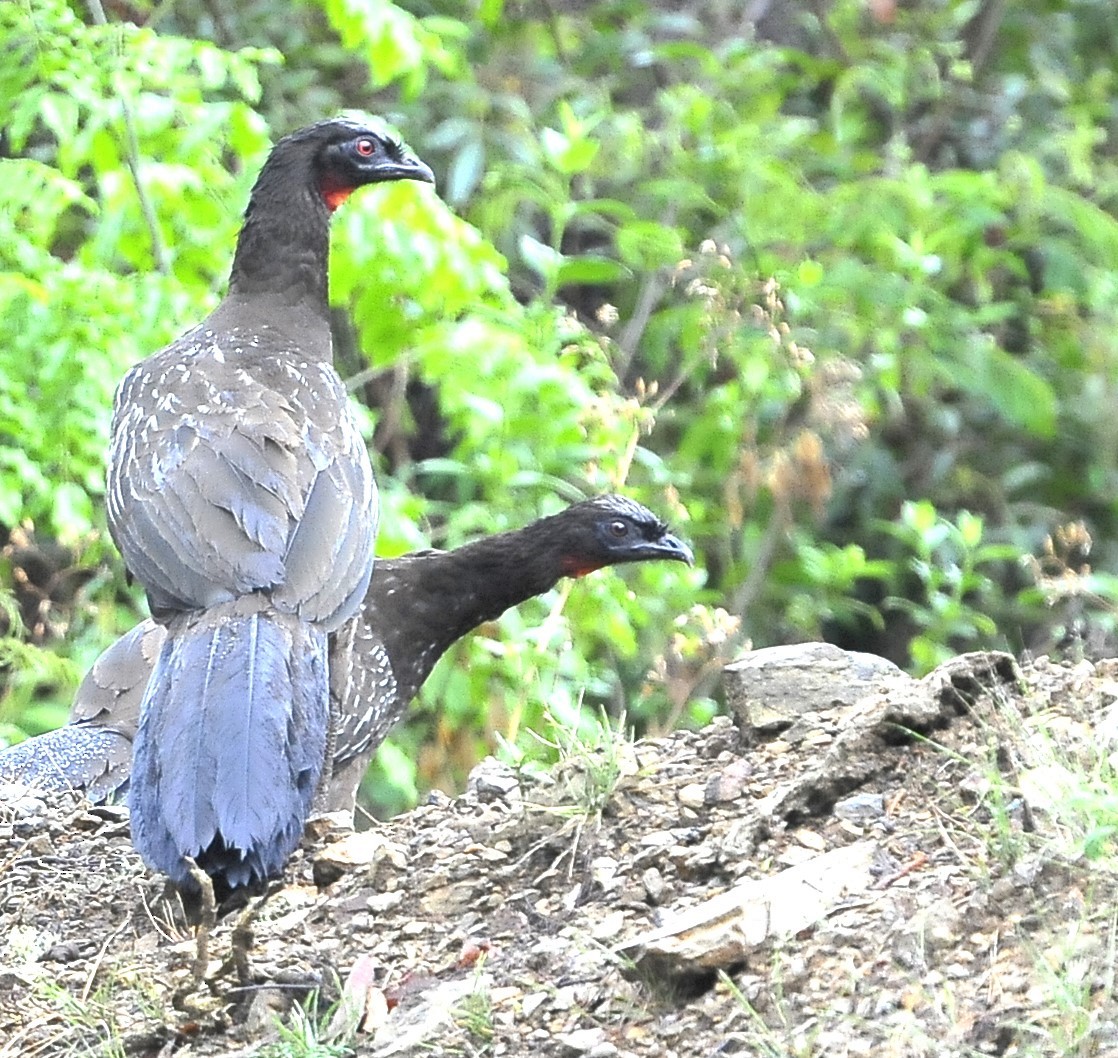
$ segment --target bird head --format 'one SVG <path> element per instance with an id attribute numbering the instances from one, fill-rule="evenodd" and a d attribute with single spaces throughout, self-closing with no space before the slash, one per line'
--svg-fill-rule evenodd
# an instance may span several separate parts
<path id="1" fill-rule="evenodd" d="M 336 118 L 313 124 L 281 139 L 276 144 L 261 172 L 254 195 L 265 193 L 274 181 L 290 182 L 294 173 L 302 171 L 311 186 L 331 212 L 337 209 L 354 190 L 367 184 L 404 180 L 434 183 L 433 173 L 427 165 L 413 156 L 397 138 L 365 123 L 343 118 Z"/>
<path id="2" fill-rule="evenodd" d="M 368 184 L 402 180 L 411 180 L 434 184 L 434 175 L 429 167 L 410 153 L 399 139 L 361 123 L 343 119 L 333 119 L 309 127 L 296 135 L 305 135 L 317 148 L 313 156 L 313 168 L 318 190 L 331 211 L 336 210 L 355 189 Z"/>
<path id="3" fill-rule="evenodd" d="M 354 190 L 366 184 L 402 180 L 434 183 L 430 168 L 410 154 L 398 139 L 366 122 L 337 118 L 308 126 L 277 141 L 253 185 L 230 276 L 229 297 L 239 306 L 244 299 L 269 295 L 287 305 L 303 305 L 303 316 L 293 320 L 294 328 L 305 342 L 308 304 L 318 325 L 327 319 L 327 270 L 330 216 Z"/>
<path id="4" fill-rule="evenodd" d="M 668 526 L 645 507 L 624 497 L 610 494 L 593 498 L 574 505 L 555 517 L 563 522 L 563 533 L 561 567 L 567 576 L 581 576 L 609 565 L 660 559 L 693 564 L 694 558 L 691 548 L 668 530 Z"/>

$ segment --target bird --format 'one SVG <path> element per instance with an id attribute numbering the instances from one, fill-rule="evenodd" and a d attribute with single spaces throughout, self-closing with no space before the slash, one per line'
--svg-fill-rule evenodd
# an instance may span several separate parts
<path id="1" fill-rule="evenodd" d="M 437 662 L 454 642 L 511 607 L 550 589 L 564 577 L 579 577 L 602 567 L 660 559 L 693 564 L 692 549 L 647 508 L 627 498 L 609 493 L 579 502 L 517 530 L 491 535 L 449 551 L 427 549 L 376 562 L 361 611 L 330 637 L 331 692 L 339 722 L 323 810 L 353 814 L 358 786 L 376 749 L 400 719 Z M 159 624 L 146 619 L 101 653 L 77 690 L 68 725 L 0 751 L 0 781 L 17 782 L 49 790 L 77 789 L 97 803 L 121 797 L 127 791 L 134 739 L 144 690 L 166 634 Z"/>
<path id="2" fill-rule="evenodd" d="M 130 576 L 144 588 L 152 617 L 166 630 L 144 693 L 133 753 L 129 800 L 133 844 L 146 863 L 191 888 L 193 863 L 231 889 L 278 874 L 301 836 L 322 773 L 330 723 L 327 641 L 360 607 L 371 576 L 378 509 L 368 452 L 343 382 L 334 368 L 327 296 L 330 215 L 362 185 L 403 180 L 433 183 L 432 171 L 393 138 L 357 121 L 333 118 L 299 130 L 277 141 L 255 181 L 238 238 L 226 296 L 201 323 L 127 372 L 115 395 L 105 502 L 109 529 Z"/>

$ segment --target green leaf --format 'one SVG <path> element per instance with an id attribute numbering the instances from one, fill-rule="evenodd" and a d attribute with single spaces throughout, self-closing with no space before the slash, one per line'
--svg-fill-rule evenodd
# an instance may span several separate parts
<path id="1" fill-rule="evenodd" d="M 612 259 L 590 255 L 585 255 L 575 258 L 564 258 L 559 266 L 556 276 L 556 286 L 561 286 L 569 284 L 605 285 L 626 278 L 629 274 L 628 270 Z"/>
<path id="2" fill-rule="evenodd" d="M 540 132 L 540 141 L 546 156 L 554 168 L 565 175 L 572 175 L 583 172 L 592 164 L 599 150 L 599 143 L 587 139 L 576 138 L 552 128 L 545 128 Z"/>
<path id="3" fill-rule="evenodd" d="M 1019 426 L 1039 437 L 1051 437 L 1056 431 L 1058 406 L 1056 394 L 1051 385 L 1020 359 L 996 347 L 992 341 L 980 341 L 971 346 L 971 355 L 952 365 L 951 376 L 956 383 L 983 395 L 1006 420 Z"/>
<path id="4" fill-rule="evenodd" d="M 563 262 L 562 255 L 551 247 L 541 242 L 525 232 L 521 237 L 519 243 L 520 254 L 526 264 L 547 283 L 557 274 Z"/>
<path id="5" fill-rule="evenodd" d="M 1071 228 L 1089 251 L 1093 260 L 1104 267 L 1112 267 L 1118 259 L 1118 218 L 1076 192 L 1047 182 L 1040 192 L 1041 205 L 1052 218 Z"/>
<path id="6" fill-rule="evenodd" d="M 647 221 L 638 221 L 623 225 L 616 234 L 618 252 L 623 262 L 633 268 L 650 269 L 666 265 L 674 266 L 685 256 L 682 238 L 677 230 L 666 225 Z"/>

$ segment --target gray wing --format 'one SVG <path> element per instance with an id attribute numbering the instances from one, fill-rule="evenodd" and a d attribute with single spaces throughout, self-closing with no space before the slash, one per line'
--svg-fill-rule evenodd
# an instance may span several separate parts
<path id="1" fill-rule="evenodd" d="M 375 492 L 364 443 L 340 381 L 329 365 L 300 360 L 296 352 L 272 351 L 249 372 L 232 364 L 197 330 L 130 371 L 118 392 L 108 476 L 108 525 L 129 569 L 145 588 L 155 615 L 209 606 L 254 592 L 268 592 L 279 607 L 332 628 L 354 612 L 366 588 L 376 524 Z M 284 394 L 268 382 L 283 373 Z"/>

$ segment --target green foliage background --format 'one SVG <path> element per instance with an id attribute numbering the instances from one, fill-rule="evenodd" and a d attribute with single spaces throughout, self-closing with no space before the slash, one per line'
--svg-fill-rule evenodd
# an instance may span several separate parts
<path id="1" fill-rule="evenodd" d="M 723 1 L 583 0 L 572 5 L 500 0 L 251 0 L 239 4 L 17 0 L 0 8 L 0 520 L 7 601 L 0 739 L 61 723 L 76 679 L 102 647 L 143 613 L 103 528 L 103 463 L 113 390 L 124 369 L 196 321 L 220 297 L 248 187 L 274 138 L 343 108 L 382 115 L 438 173 L 439 197 L 407 185 L 362 192 L 336 219 L 332 276 L 340 365 L 365 408 L 383 503 L 382 555 L 517 526 L 582 494 L 621 488 L 655 508 L 697 546 L 699 570 L 652 567 L 600 574 L 518 609 L 454 650 L 431 678 L 413 717 L 385 749 L 369 786 L 380 809 L 398 808 L 426 784 L 452 785 L 497 736 L 526 753 L 548 717 L 576 725 L 602 706 L 647 730 L 701 720 L 715 708 L 718 665 L 741 647 L 821 637 L 882 653 L 919 672 L 959 649 L 1109 644 L 1116 559 L 1118 287 L 1118 10 L 1110 0 L 839 0 L 813 5 L 773 0 L 755 25 Z"/>

